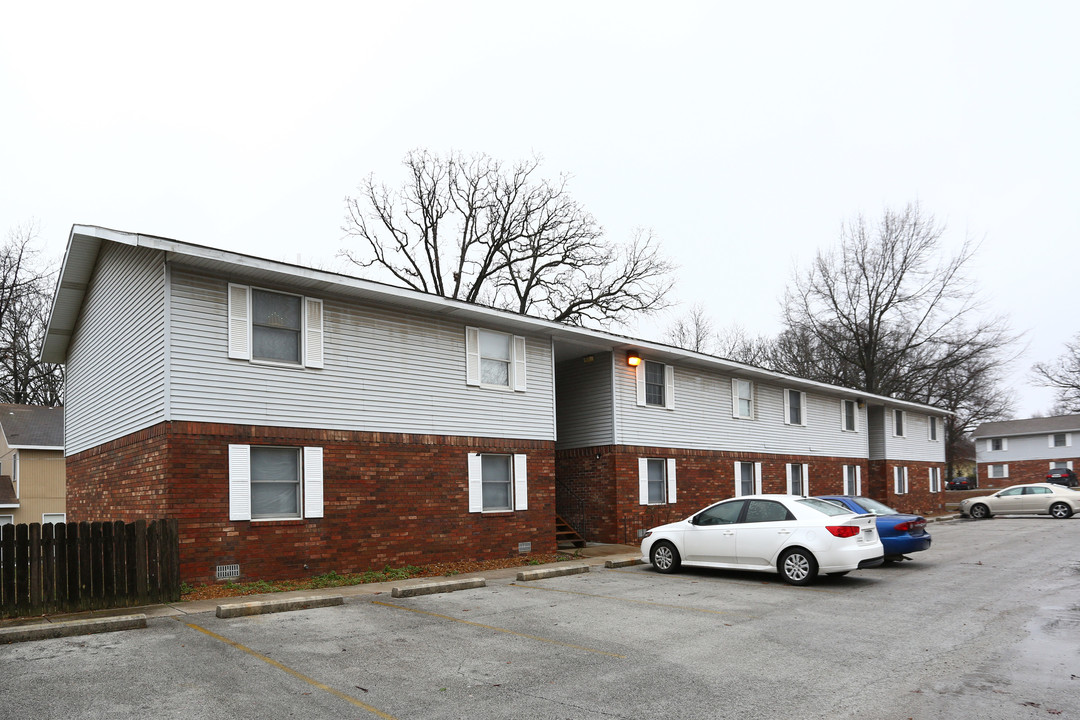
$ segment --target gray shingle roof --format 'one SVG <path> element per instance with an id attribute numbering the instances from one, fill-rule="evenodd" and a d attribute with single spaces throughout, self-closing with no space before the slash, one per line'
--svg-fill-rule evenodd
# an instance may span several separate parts
<path id="1" fill-rule="evenodd" d="M 64 411 L 62 406 L 54 408 L 0 403 L 0 424 L 9 446 L 20 447 L 32 446 L 37 447 L 55 447 L 62 448 L 64 444 Z"/>
<path id="2" fill-rule="evenodd" d="M 1005 421 L 990 422 L 984 423 L 977 427 L 972 434 L 973 438 L 1041 434 L 1056 432 L 1080 431 L 1080 414 L 1058 416 L 1033 418 Z"/>

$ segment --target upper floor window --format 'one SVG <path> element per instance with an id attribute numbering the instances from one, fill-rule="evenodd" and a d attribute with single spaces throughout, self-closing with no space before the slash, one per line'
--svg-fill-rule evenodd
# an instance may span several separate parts
<path id="1" fill-rule="evenodd" d="M 905 411 L 897 409 L 893 409 L 893 435 L 896 437 L 905 437 Z"/>
<path id="2" fill-rule="evenodd" d="M 493 512 L 523 510 L 528 509 L 527 458 L 526 454 L 507 454 L 469 453 L 468 460 L 469 512 Z"/>
<path id="3" fill-rule="evenodd" d="M 1071 447 L 1071 433 L 1056 433 L 1049 436 L 1049 447 Z"/>
<path id="4" fill-rule="evenodd" d="M 853 400 L 841 400 L 842 418 L 842 430 L 852 432 L 857 431 L 857 403 Z"/>
<path id="5" fill-rule="evenodd" d="M 317 368 L 323 367 L 323 308 L 321 300 L 230 283 L 228 287 L 228 356 L 233 358 Z"/>
<path id="6" fill-rule="evenodd" d="M 526 391 L 526 343 L 524 337 L 472 327 L 466 327 L 466 356 L 467 384 L 486 387 L 512 389 L 516 391 Z"/>
<path id="7" fill-rule="evenodd" d="M 752 419 L 754 412 L 754 399 L 753 394 L 754 386 L 750 380 L 737 379 L 732 379 L 732 391 L 733 403 L 732 412 L 734 417 L 745 419 Z"/>
<path id="8" fill-rule="evenodd" d="M 1007 450 L 1007 439 L 1003 438 L 992 438 L 988 440 L 988 450 L 993 451 L 1000 451 Z"/>
<path id="9" fill-rule="evenodd" d="M 786 414 L 785 423 L 793 425 L 805 425 L 805 393 L 800 391 L 792 390 L 785 390 L 786 402 Z"/>
<path id="10" fill-rule="evenodd" d="M 642 406 L 662 407 L 668 409 L 674 409 L 674 368 L 670 365 L 658 362 L 645 361 L 636 366 L 637 404 Z"/>
<path id="11" fill-rule="evenodd" d="M 938 419 L 935 415 L 928 417 L 928 439 L 931 441 L 938 441 Z"/>

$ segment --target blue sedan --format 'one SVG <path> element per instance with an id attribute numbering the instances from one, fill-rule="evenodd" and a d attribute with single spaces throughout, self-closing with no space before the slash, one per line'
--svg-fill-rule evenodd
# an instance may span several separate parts
<path id="1" fill-rule="evenodd" d="M 862 514 L 867 513 L 875 515 L 878 534 L 883 545 L 886 561 L 902 560 L 906 554 L 930 549 L 932 537 L 926 530 L 926 520 L 922 516 L 901 513 L 873 499 L 862 497 L 841 495 L 843 496 L 818 496 L 822 499 L 838 503 L 854 512 Z"/>

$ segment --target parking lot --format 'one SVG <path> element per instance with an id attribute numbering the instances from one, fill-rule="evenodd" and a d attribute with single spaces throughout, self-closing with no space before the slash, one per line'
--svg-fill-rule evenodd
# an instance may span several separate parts
<path id="1" fill-rule="evenodd" d="M 0 646 L 2 717 L 317 718 L 883 718 L 1009 718 L 1080 717 L 1080 520 L 1029 517 L 933 523 L 934 547 L 906 562 L 821 580 L 810 588 L 791 588 L 770 575 L 693 570 L 666 577 L 645 566 L 605 569 L 539 581 L 489 580 L 487 587 L 397 600 L 388 593 L 352 598 L 343 606 L 225 620 L 208 613 L 151 620 L 148 629 Z"/>

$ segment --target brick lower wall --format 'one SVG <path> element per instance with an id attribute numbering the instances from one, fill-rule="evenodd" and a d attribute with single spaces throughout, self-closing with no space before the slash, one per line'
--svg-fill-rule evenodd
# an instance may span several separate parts
<path id="1" fill-rule="evenodd" d="M 542 441 L 368 433 L 179 422 L 165 423 L 67 458 L 68 502 L 70 521 L 176 517 L 179 521 L 181 549 L 181 579 L 190 582 L 213 581 L 216 566 L 239 563 L 243 579 L 304 577 L 333 570 L 342 573 L 470 558 L 483 559 L 518 555 L 519 543 L 528 542 L 535 553 L 555 551 L 554 443 Z M 230 521 L 228 489 L 228 444 L 323 447 L 324 518 L 277 521 Z M 467 453 L 526 453 L 528 460 L 528 510 L 502 513 L 468 513 Z"/>
<path id="2" fill-rule="evenodd" d="M 787 493 L 787 463 L 807 464 L 809 494 L 843 494 L 843 465 L 861 466 L 862 492 L 902 511 L 934 514 L 944 511 L 944 493 L 929 493 L 927 468 L 933 466 L 941 468 L 941 464 L 908 462 L 910 492 L 904 495 L 894 494 L 891 483 L 884 483 L 884 474 L 893 472 L 891 462 L 868 463 L 865 459 L 790 455 L 758 455 L 733 452 L 626 446 L 600 446 L 556 451 L 556 476 L 585 501 L 588 507 L 588 539 L 592 541 L 637 544 L 641 530 L 686 517 L 709 504 L 735 495 L 735 462 L 762 462 L 762 491 L 766 493 Z M 641 505 L 639 501 L 638 459 L 643 457 L 676 459 L 676 502 L 664 505 Z"/>
<path id="3" fill-rule="evenodd" d="M 1080 472 L 1080 457 L 1064 457 L 1060 458 L 1032 460 L 1012 461 L 1005 463 L 996 462 L 992 463 L 986 462 L 979 462 L 976 469 L 978 484 L 982 487 L 1005 487 L 1019 484 L 1041 482 L 1046 482 L 1046 475 L 1049 471 L 1051 462 L 1072 462 L 1074 471 Z M 992 464 L 1008 464 L 1008 476 L 1003 478 L 990 478 L 988 466 Z"/>
<path id="4" fill-rule="evenodd" d="M 935 463 L 915 461 L 885 460 L 872 463 L 872 497 L 901 512 L 922 515 L 939 515 L 946 511 L 945 505 L 946 497 L 944 491 L 946 482 L 943 463 Z M 897 466 L 908 468 L 908 491 L 904 493 L 896 493 L 894 470 Z M 940 471 L 940 492 L 930 492 L 929 469 L 937 467 Z"/>

